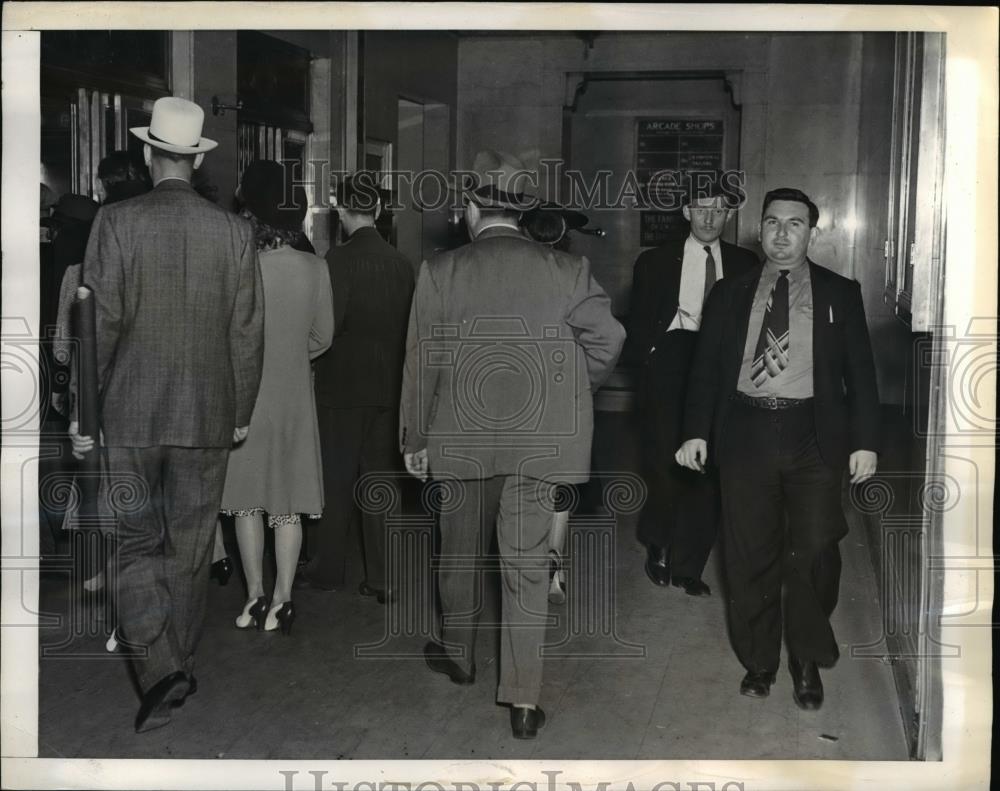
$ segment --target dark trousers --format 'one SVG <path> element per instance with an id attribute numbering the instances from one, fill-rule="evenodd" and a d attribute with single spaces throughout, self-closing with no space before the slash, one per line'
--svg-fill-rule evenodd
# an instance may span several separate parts
<path id="1" fill-rule="evenodd" d="M 830 467 L 823 460 L 817 446 L 812 402 L 786 410 L 767 410 L 734 402 L 730 406 L 719 451 L 723 512 L 723 545 L 730 636 L 738 658 L 747 670 L 775 672 L 779 664 L 782 623 L 790 655 L 830 667 L 840 654 L 829 620 L 837 602 L 841 564 L 838 542 L 848 531 L 841 504 L 843 469 Z"/>
<path id="2" fill-rule="evenodd" d="M 682 423 L 688 371 L 697 337 L 697 333 L 675 330 L 664 335 L 646 369 L 641 387 L 639 416 L 643 453 L 643 475 L 647 489 L 647 500 L 639 519 L 637 534 L 641 542 L 670 550 L 671 574 L 700 579 L 716 538 L 720 514 L 718 477 L 714 467 L 700 474 L 677 464 L 675 454 L 682 441 Z"/>
<path id="3" fill-rule="evenodd" d="M 118 607 L 120 635 L 137 650 L 132 662 L 143 694 L 162 678 L 180 669 L 192 673 L 195 649 L 203 625 L 216 520 L 220 509 L 229 448 L 186 448 L 163 446 L 143 448 L 107 448 L 109 499 L 117 514 L 118 564 Z"/>
<path id="4" fill-rule="evenodd" d="M 443 505 L 439 518 L 441 540 L 438 584 L 442 613 L 442 640 L 450 656 L 466 671 L 474 666 L 474 644 L 485 598 L 483 566 L 495 525 L 499 555 L 501 586 L 500 660 L 497 699 L 499 703 L 537 703 L 542 683 L 542 652 L 548 609 L 548 537 L 553 515 L 554 487 L 541 481 L 509 474 L 481 480 L 439 482 L 449 490 Z"/>
<path id="5" fill-rule="evenodd" d="M 355 487 L 361 476 L 381 476 L 378 486 L 388 485 L 395 494 L 391 499 L 398 502 L 398 482 L 396 478 L 399 466 L 396 432 L 396 410 L 385 407 L 332 408 L 320 406 L 317 412 L 322 451 L 324 487 L 324 515 L 310 531 L 310 551 L 312 555 L 305 574 L 314 582 L 329 587 L 341 587 L 345 581 L 348 535 L 357 511 Z M 386 587 L 386 512 L 366 508 L 361 511 L 361 521 L 366 580 L 373 588 Z M 361 497 L 362 502 L 373 498 Z"/>

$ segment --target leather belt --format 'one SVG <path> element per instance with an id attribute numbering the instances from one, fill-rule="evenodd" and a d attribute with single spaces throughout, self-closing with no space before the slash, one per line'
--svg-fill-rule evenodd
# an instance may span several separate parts
<path id="1" fill-rule="evenodd" d="M 757 408 L 772 410 L 784 410 L 806 406 L 812 404 L 813 398 L 801 399 L 776 397 L 770 396 L 756 397 L 747 395 L 738 391 L 732 397 L 733 401 Z"/>

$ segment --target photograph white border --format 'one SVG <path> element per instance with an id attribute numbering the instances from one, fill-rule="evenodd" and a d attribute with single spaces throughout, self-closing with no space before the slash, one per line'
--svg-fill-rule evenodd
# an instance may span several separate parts
<path id="1" fill-rule="evenodd" d="M 40 145 L 38 35 L 39 29 L 310 29 L 443 29 L 801 31 L 940 31 L 947 34 L 946 265 L 945 324 L 964 329 L 975 316 L 997 319 L 997 8 L 904 6 L 690 5 L 458 3 L 9 3 L 3 5 L 2 317 L 26 317 L 28 333 L 38 329 L 38 250 L 36 234 Z M 0 677 L 3 784 L 12 788 L 229 789 L 286 788 L 285 772 L 298 771 L 293 788 L 312 789 L 309 771 L 326 771 L 327 789 L 334 780 L 351 788 L 377 788 L 382 783 L 475 783 L 481 788 L 527 781 L 547 790 L 567 783 L 641 789 L 664 783 L 714 782 L 717 790 L 734 781 L 747 789 L 960 789 L 988 787 L 991 719 L 992 536 L 970 536 L 973 511 L 992 511 L 992 488 L 944 515 L 945 550 L 950 557 L 978 557 L 978 563 L 948 569 L 945 574 L 945 617 L 962 616 L 958 626 L 941 625 L 942 639 L 961 648 L 961 659 L 943 663 L 944 715 L 941 762 L 727 761 L 261 761 L 38 759 L 38 636 L 34 616 L 21 602 L 38 602 L 38 573 L 18 565 L 18 557 L 37 555 L 37 523 L 23 517 L 37 512 L 36 479 L 21 476 L 32 449 L 5 444 L 2 450 L 3 546 Z M 4 368 L 2 383 L 3 420 L 32 397 L 35 380 L 30 371 Z M 990 446 L 951 450 L 974 462 L 983 481 L 993 481 L 994 449 Z M 4 344 L 15 334 L 17 322 L 4 319 Z M 983 414 L 995 419 L 995 403 L 982 404 Z M 963 469 L 943 470 L 962 479 Z"/>

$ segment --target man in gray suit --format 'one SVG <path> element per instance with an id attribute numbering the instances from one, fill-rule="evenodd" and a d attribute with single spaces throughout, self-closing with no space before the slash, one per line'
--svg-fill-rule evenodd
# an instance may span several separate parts
<path id="1" fill-rule="evenodd" d="M 168 96 L 155 102 L 150 126 L 130 130 L 142 141 L 155 188 L 143 196 L 104 207 L 97 215 L 86 254 L 83 280 L 95 292 L 98 380 L 111 492 L 131 488 L 132 497 L 110 497 L 117 513 L 120 633 L 133 648 L 133 664 L 143 698 L 135 725 L 137 733 L 168 724 L 172 709 L 195 691 L 194 652 L 203 621 L 213 539 L 230 446 L 245 439 L 261 376 L 263 344 L 263 293 L 252 228 L 249 223 L 201 198 L 191 187 L 192 174 L 216 143 L 201 136 L 204 112 L 194 103 Z"/>
<path id="2" fill-rule="evenodd" d="M 537 705 L 542 681 L 541 645 L 544 641 L 548 585 L 547 540 L 552 517 L 554 484 L 586 482 L 589 473 L 593 418 L 592 395 L 614 368 L 626 333 L 612 315 L 608 296 L 592 277 L 588 261 L 529 240 L 518 228 L 518 216 L 538 203 L 522 191 L 527 174 L 516 158 L 489 151 L 478 154 L 474 167 L 481 184 L 465 195 L 465 218 L 473 242 L 421 264 L 410 318 L 401 405 L 401 444 L 408 472 L 442 487 L 440 516 L 441 554 L 439 588 L 443 619 L 442 640 L 425 646 L 427 665 L 461 685 L 475 681 L 474 634 L 482 604 L 481 569 L 470 569 L 469 560 L 486 553 L 495 523 L 502 575 L 499 703 L 508 704 L 514 738 L 534 738 L 545 717 Z"/>

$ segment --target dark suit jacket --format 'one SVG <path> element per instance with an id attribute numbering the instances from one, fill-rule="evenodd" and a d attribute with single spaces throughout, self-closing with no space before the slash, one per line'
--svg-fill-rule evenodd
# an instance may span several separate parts
<path id="1" fill-rule="evenodd" d="M 316 363 L 315 384 L 318 404 L 330 407 L 398 407 L 407 324 L 414 287 L 414 271 L 409 261 L 383 239 L 374 228 L 362 228 L 355 232 L 344 245 L 331 248 L 326 255 L 334 294 L 335 335 L 331 347 Z"/>
<path id="2" fill-rule="evenodd" d="M 808 260 L 813 298 L 813 386 L 817 442 L 824 461 L 832 467 L 846 467 L 849 454 L 856 450 L 880 450 L 880 410 L 874 363 L 859 284 Z M 732 395 L 736 392 L 748 329 L 749 317 L 760 276 L 759 269 L 737 278 L 720 281 L 710 294 L 705 309 L 689 383 L 684 422 L 684 439 L 699 438 L 708 440 L 710 454 L 725 441 L 725 422 Z"/>
<path id="3" fill-rule="evenodd" d="M 591 275 L 589 261 L 531 241 L 515 228 L 495 227 L 483 231 L 472 243 L 436 256 L 421 266 L 410 318 L 401 406 L 401 445 L 404 453 L 427 449 L 431 474 L 473 479 L 508 474 L 573 483 L 588 480 L 593 421 L 593 395 L 615 367 L 626 332 L 613 317 L 609 297 Z"/>
<path id="4" fill-rule="evenodd" d="M 263 352 L 264 305 L 261 277 L 251 224 L 199 196 L 187 182 L 170 178 L 142 196 L 103 207 L 97 214 L 84 261 L 83 280 L 95 293 L 98 371 L 102 426 L 108 446 L 141 447 L 168 445 L 187 447 L 231 447 L 234 427 L 249 425 L 260 381 Z"/>
<path id="5" fill-rule="evenodd" d="M 679 240 L 642 252 L 634 264 L 625 361 L 632 365 L 656 364 L 656 357 L 650 353 L 657 341 L 667 330 L 677 314 L 685 240 Z M 720 241 L 723 277 L 736 277 L 758 266 L 760 262 L 752 251 Z"/>

